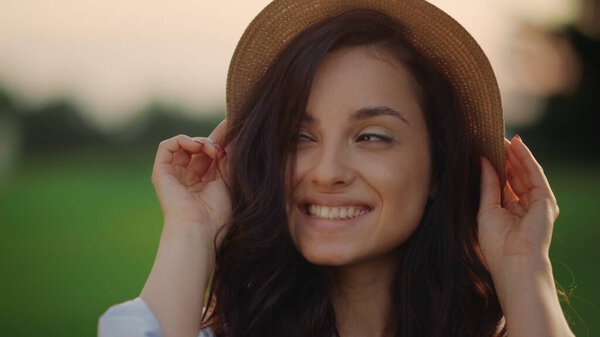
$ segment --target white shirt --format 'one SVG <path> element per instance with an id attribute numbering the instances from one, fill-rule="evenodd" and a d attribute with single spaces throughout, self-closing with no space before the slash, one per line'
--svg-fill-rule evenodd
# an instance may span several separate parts
<path id="1" fill-rule="evenodd" d="M 146 303 L 139 297 L 110 307 L 99 319 L 98 326 L 98 337 L 162 337 L 162 333 L 155 317 Z M 206 328 L 200 331 L 198 337 L 216 337 L 215 333 L 209 328 Z"/>

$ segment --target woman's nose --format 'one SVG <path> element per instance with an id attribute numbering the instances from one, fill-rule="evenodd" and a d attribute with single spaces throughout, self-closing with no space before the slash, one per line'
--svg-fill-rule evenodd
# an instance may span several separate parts
<path id="1" fill-rule="evenodd" d="M 346 186 L 352 183 L 355 178 L 355 174 L 351 164 L 351 159 L 347 151 L 334 147 L 327 148 L 322 148 L 314 160 L 310 174 L 310 179 L 312 183 L 323 188 L 337 188 Z"/>

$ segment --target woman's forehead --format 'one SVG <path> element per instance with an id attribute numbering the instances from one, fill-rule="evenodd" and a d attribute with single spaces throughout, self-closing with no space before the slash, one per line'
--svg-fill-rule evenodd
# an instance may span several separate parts
<path id="1" fill-rule="evenodd" d="M 355 65 L 372 63 L 374 61 L 379 61 L 396 71 L 404 75 L 408 70 L 405 65 L 391 48 L 379 42 L 371 43 L 353 46 L 347 46 L 332 50 L 325 55 L 320 67 L 324 64 L 338 61 L 342 59 Z"/>
<path id="2" fill-rule="evenodd" d="M 416 110 L 420 108 L 417 99 L 412 76 L 405 66 L 391 56 L 381 57 L 381 53 L 373 53 L 372 46 L 364 46 L 350 47 L 334 51 L 327 55 L 317 70 L 312 85 L 306 111 L 310 115 L 315 116 L 320 111 L 340 109 L 354 113 L 363 110 L 361 117 L 368 113 L 365 109 L 371 109 L 370 113 L 385 111 L 386 109 L 372 110 L 376 107 L 388 107 L 387 111 L 396 111 L 398 115 L 408 119 L 409 110 Z"/>

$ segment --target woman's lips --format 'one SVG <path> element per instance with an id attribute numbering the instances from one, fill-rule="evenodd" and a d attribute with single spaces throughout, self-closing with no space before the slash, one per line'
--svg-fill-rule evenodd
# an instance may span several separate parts
<path id="1" fill-rule="evenodd" d="M 315 204 L 308 204 L 305 206 L 307 215 L 315 218 L 329 220 L 338 220 L 351 219 L 356 217 L 361 216 L 371 211 L 371 207 L 359 205 L 335 206 L 331 206 Z"/>
<path id="2" fill-rule="evenodd" d="M 308 227 L 323 232 L 334 232 L 345 231 L 354 228 L 364 221 L 365 217 L 369 216 L 372 211 L 372 209 L 365 206 L 337 206 L 336 207 L 317 205 L 312 204 L 299 209 L 303 217 L 303 224 Z M 322 212 L 326 213 L 327 211 L 331 212 L 325 217 L 321 217 Z M 344 219 L 340 214 L 344 209 L 346 213 Z M 351 207 L 353 207 L 352 216 L 348 216 Z M 317 209 L 313 209 L 314 213 L 311 215 L 311 206 Z M 319 215 L 315 215 L 316 211 L 319 211 Z M 327 207 L 329 208 L 324 210 L 323 208 Z M 333 215 L 330 213 L 333 211 Z"/>

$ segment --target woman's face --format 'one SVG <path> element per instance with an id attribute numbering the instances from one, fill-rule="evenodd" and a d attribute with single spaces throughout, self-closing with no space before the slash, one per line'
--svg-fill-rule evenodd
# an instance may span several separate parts
<path id="1" fill-rule="evenodd" d="M 293 242 L 305 258 L 314 264 L 339 266 L 365 262 L 387 256 L 413 233 L 422 217 L 426 201 L 430 192 L 431 158 L 425 117 L 416 97 L 411 77 L 403 65 L 385 51 L 370 45 L 342 49 L 328 54 L 318 69 L 310 93 L 306 114 L 297 137 L 297 161 L 294 171 L 293 190 L 295 206 L 291 212 L 290 231 Z"/>

